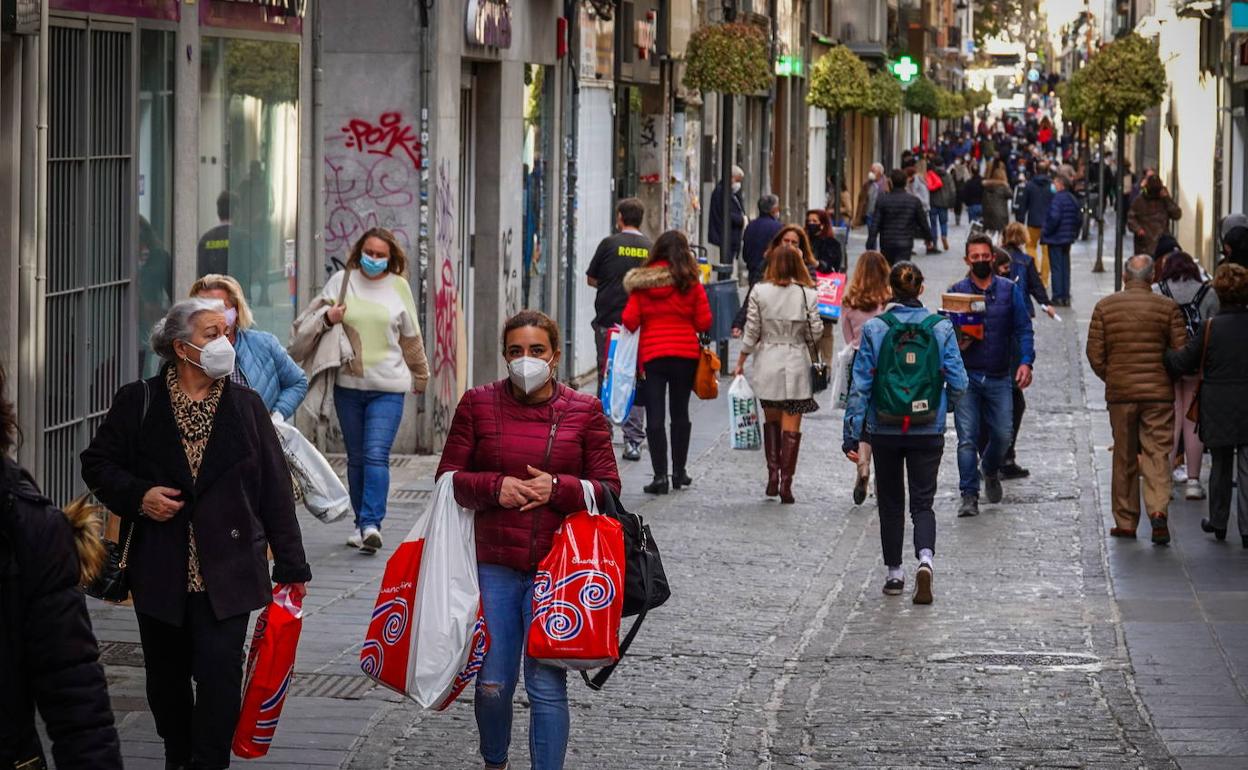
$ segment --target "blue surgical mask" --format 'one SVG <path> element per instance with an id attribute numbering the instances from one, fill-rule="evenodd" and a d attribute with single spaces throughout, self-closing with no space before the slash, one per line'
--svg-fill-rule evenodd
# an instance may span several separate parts
<path id="1" fill-rule="evenodd" d="M 1050 184 L 1050 189 L 1051 193 L 1055 194 L 1057 191 L 1055 184 Z"/>
<path id="2" fill-rule="evenodd" d="M 386 271 L 388 266 L 388 258 L 377 258 L 367 253 L 363 253 L 360 259 L 360 266 L 365 275 L 369 277 L 376 277 Z"/>

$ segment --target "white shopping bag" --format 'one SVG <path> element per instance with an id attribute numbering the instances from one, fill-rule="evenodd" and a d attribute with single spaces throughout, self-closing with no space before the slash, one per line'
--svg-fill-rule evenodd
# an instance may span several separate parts
<path id="1" fill-rule="evenodd" d="M 733 449 L 746 450 L 757 450 L 761 448 L 761 435 L 758 414 L 758 404 L 754 392 L 745 377 L 741 375 L 734 378 L 728 391 L 729 399 L 731 445 Z"/>
<path id="2" fill-rule="evenodd" d="M 406 696 L 424 708 L 440 710 L 446 708 L 478 674 L 490 645 L 481 604 L 475 551 L 474 512 L 460 507 L 454 498 L 453 473 L 446 473 L 437 482 L 432 501 L 387 563 L 360 657 L 362 671 L 376 681 Z"/>
<path id="3" fill-rule="evenodd" d="M 273 413 L 272 419 L 289 468 L 302 493 L 302 501 L 306 509 L 320 520 L 327 523 L 338 520 L 352 510 L 348 491 L 326 459 L 306 437 L 293 425 L 286 422 L 279 413 Z"/>
<path id="4" fill-rule="evenodd" d="M 639 343 L 639 331 L 631 332 L 618 323 L 610 332 L 601 400 L 607 417 L 616 424 L 621 425 L 627 420 L 635 399 L 637 362 Z"/>
<path id="5" fill-rule="evenodd" d="M 850 388 L 853 362 L 857 350 L 851 346 L 845 346 L 834 356 L 833 377 L 831 388 L 832 400 L 831 404 L 833 409 L 844 409 L 847 405 Z"/>

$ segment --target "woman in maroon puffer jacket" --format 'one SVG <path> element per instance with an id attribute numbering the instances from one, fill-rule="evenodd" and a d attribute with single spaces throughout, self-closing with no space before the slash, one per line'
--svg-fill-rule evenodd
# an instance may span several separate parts
<path id="1" fill-rule="evenodd" d="M 565 670 L 541 664 L 524 654 L 526 633 L 532 618 L 533 585 L 536 568 L 552 547 L 553 535 L 565 516 L 585 509 L 581 480 L 593 481 L 600 503 L 606 487 L 618 494 L 620 483 L 609 429 L 599 400 L 559 384 L 555 378 L 560 356 L 559 331 L 555 322 L 541 312 L 524 310 L 507 321 L 503 331 L 503 350 L 510 377 L 466 392 L 457 407 L 436 475 L 454 470 L 455 498 L 461 506 L 475 511 L 475 535 L 482 606 L 492 642 L 477 680 L 474 706 L 486 768 L 507 766 L 513 696 L 523 655 L 525 687 L 531 702 L 530 746 L 531 766 L 537 770 L 561 769 L 570 729 Z"/>
<path id="2" fill-rule="evenodd" d="M 647 437 L 655 479 L 643 491 L 653 494 L 666 494 L 669 488 L 664 401 L 670 395 L 672 463 L 671 485 L 677 489 L 692 484 L 686 468 L 691 432 L 688 407 L 701 352 L 698 334 L 711 330 L 712 317 L 705 289 L 698 281 L 699 272 L 687 239 L 683 232 L 672 230 L 661 235 L 652 247 L 648 262 L 625 275 L 624 286 L 630 295 L 622 317 L 624 326 L 633 331 L 640 330 L 638 359 L 644 378 L 641 384 L 646 409 Z"/>

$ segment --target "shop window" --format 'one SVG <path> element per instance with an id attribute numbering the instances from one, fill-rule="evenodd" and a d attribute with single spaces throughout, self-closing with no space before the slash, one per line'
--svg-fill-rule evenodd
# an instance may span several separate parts
<path id="1" fill-rule="evenodd" d="M 523 307 L 545 310 L 549 308 L 550 263 L 557 258 L 554 248 L 552 207 L 558 180 L 551 180 L 549 160 L 554 152 L 554 87 L 553 68 L 540 65 L 525 65 L 525 82 L 523 161 L 523 229 L 521 246 Z"/>
<path id="2" fill-rule="evenodd" d="M 172 148 L 174 120 L 174 56 L 175 34 L 171 31 L 147 29 L 141 32 L 139 53 L 137 227 L 138 245 L 136 270 L 138 303 L 137 341 L 140 376 L 152 376 L 159 369 L 159 358 L 150 350 L 147 341 L 152 326 L 162 317 L 172 300 L 172 259 L 170 245 L 172 241 Z"/>
<path id="3" fill-rule="evenodd" d="M 201 50 L 200 161 L 198 210 L 201 233 L 197 249 L 197 273 L 228 273 L 241 282 L 258 327 L 283 336 L 294 316 L 296 283 L 295 229 L 297 212 L 299 44 L 279 41 L 205 38 Z"/>

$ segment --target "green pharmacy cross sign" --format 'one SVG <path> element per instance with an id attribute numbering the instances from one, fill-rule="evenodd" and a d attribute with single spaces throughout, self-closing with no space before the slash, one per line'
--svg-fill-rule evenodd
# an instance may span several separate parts
<path id="1" fill-rule="evenodd" d="M 920 69 L 918 65 L 908 55 L 904 55 L 888 66 L 893 75 L 904 85 L 908 85 L 913 82 L 919 73 Z"/>

